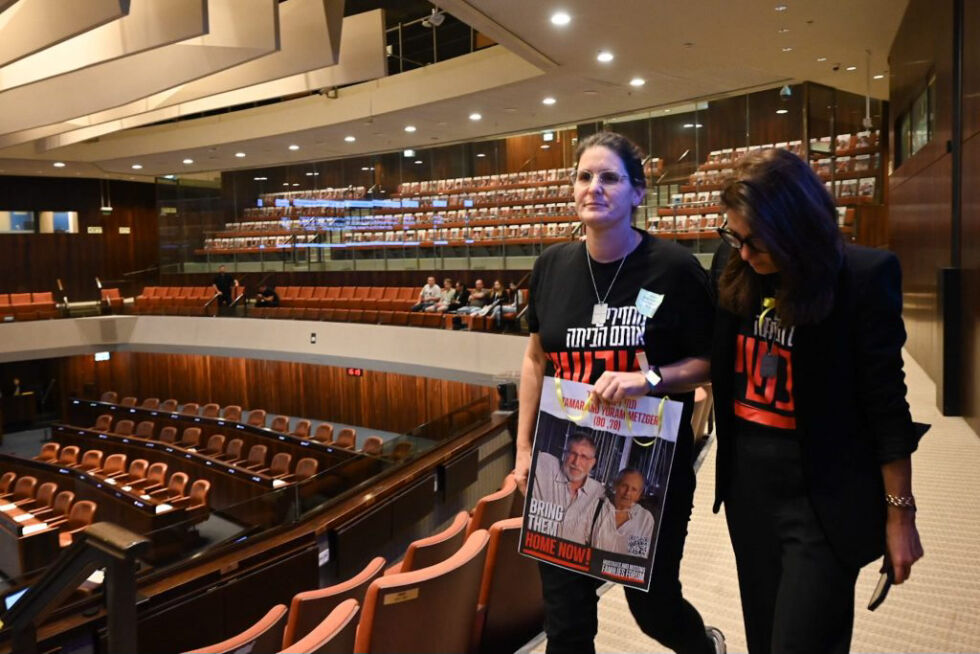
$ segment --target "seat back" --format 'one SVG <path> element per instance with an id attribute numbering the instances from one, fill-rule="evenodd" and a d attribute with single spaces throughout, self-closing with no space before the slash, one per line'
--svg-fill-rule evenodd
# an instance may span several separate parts
<path id="1" fill-rule="evenodd" d="M 37 479 L 29 474 L 18 478 L 13 487 L 13 501 L 33 498 L 37 484 Z"/>
<path id="2" fill-rule="evenodd" d="M 361 451 L 366 454 L 377 455 L 382 455 L 383 447 L 384 442 L 382 438 L 375 435 L 373 435 L 366 438 L 362 446 Z"/>
<path id="3" fill-rule="evenodd" d="M 199 404 L 195 403 L 185 403 L 181 408 L 180 413 L 183 415 L 197 416 L 199 412 Z"/>
<path id="4" fill-rule="evenodd" d="M 289 424 L 289 419 L 287 416 L 279 415 L 273 419 L 271 424 L 269 428 L 274 431 L 284 433 L 288 430 Z"/>
<path id="5" fill-rule="evenodd" d="M 39 455 L 34 459 L 41 461 L 53 461 L 57 460 L 60 448 L 60 444 L 55 442 L 50 442 L 43 444 Z M 4 489 L 0 492 L 6 492 Z"/>
<path id="6" fill-rule="evenodd" d="M 171 476 L 167 486 L 168 495 L 182 496 L 184 494 L 189 478 L 187 474 L 183 472 L 174 472 Z"/>
<path id="7" fill-rule="evenodd" d="M 181 443 L 183 443 L 184 447 L 197 447 L 200 443 L 201 429 L 197 427 L 189 427 L 184 429 L 182 436 Z"/>
<path id="8" fill-rule="evenodd" d="M 208 418 L 218 418 L 220 409 L 219 405 L 215 403 L 209 403 L 204 405 L 201 409 L 200 416 Z"/>
<path id="9" fill-rule="evenodd" d="M 479 598 L 480 633 L 479 652 L 483 654 L 517 650 L 543 629 L 544 607 L 538 564 L 534 560 L 519 554 L 518 549 L 523 518 L 515 517 L 494 523 L 491 527 L 486 561 Z"/>
<path id="10" fill-rule="evenodd" d="M 116 425 L 114 431 L 115 434 L 126 436 L 132 435 L 134 430 L 134 422 L 131 420 L 125 419 L 119 421 Z"/>
<path id="11" fill-rule="evenodd" d="M 148 439 L 154 439 L 155 423 L 151 421 L 141 421 L 136 427 L 135 436 Z"/>
<path id="12" fill-rule="evenodd" d="M 228 405 L 223 409 L 222 414 L 223 419 L 228 421 L 237 422 L 241 422 L 242 410 L 241 406 L 235 405 Z"/>
<path id="13" fill-rule="evenodd" d="M 208 439 L 205 450 L 209 453 L 217 454 L 223 451 L 226 438 L 223 434 L 213 434 Z"/>
<path id="14" fill-rule="evenodd" d="M 160 399 L 155 397 L 151 397 L 149 398 L 145 398 L 141 404 L 141 408 L 150 410 L 154 410 L 158 408 L 160 404 Z"/>
<path id="15" fill-rule="evenodd" d="M 0 493 L 6 493 L 10 492 L 11 486 L 16 478 L 16 473 L 9 471 L 4 473 L 0 478 Z"/>
<path id="16" fill-rule="evenodd" d="M 488 533 L 481 530 L 474 533 L 454 555 L 441 563 L 411 572 L 384 576 L 373 581 L 367 591 L 357 635 L 354 652 L 468 652 L 472 641 L 480 582 L 484 566 Z"/>
<path id="17" fill-rule="evenodd" d="M 409 545 L 398 572 L 408 572 L 439 563 L 447 559 L 461 547 L 464 541 L 469 517 L 465 511 L 461 511 L 455 517 L 451 524 L 441 532 L 425 538 L 414 541 Z"/>
<path id="18" fill-rule="evenodd" d="M 318 425 L 314 433 L 314 440 L 325 443 L 329 443 L 332 441 L 333 433 L 333 425 L 325 422 Z"/>
<path id="19" fill-rule="evenodd" d="M 116 453 L 108 456 L 105 460 L 101 473 L 104 476 L 112 474 L 124 472 L 125 470 L 127 455 L 120 453 Z"/>
<path id="20" fill-rule="evenodd" d="M 311 457 L 304 457 L 298 461 L 294 474 L 297 481 L 302 481 L 316 475 L 318 468 L 318 461 Z"/>
<path id="21" fill-rule="evenodd" d="M 284 643 L 282 654 L 289 652 L 299 652 L 311 654 L 347 654 L 353 651 L 358 622 L 359 604 L 356 599 L 348 599 L 341 603 L 336 608 L 302 639 L 289 646 Z"/>
<path id="22" fill-rule="evenodd" d="M 98 468 L 102 466 L 103 451 L 93 449 L 91 450 L 87 450 L 83 455 L 79 467 L 84 470 L 88 470 Z"/>
<path id="23" fill-rule="evenodd" d="M 353 600 L 362 603 L 368 586 L 381 575 L 385 564 L 384 558 L 376 557 L 369 562 L 365 568 L 350 579 L 325 588 L 297 593 L 290 604 L 289 618 L 285 630 L 283 641 L 283 649 L 291 646 L 310 632 L 327 616 L 342 603 Z M 292 651 L 306 651 L 293 647 Z"/>
<path id="24" fill-rule="evenodd" d="M 135 407 L 137 403 L 137 398 L 132 396 L 126 396 L 128 397 L 123 397 L 119 404 L 126 407 Z"/>
<path id="25" fill-rule="evenodd" d="M 178 400 L 171 398 L 163 401 L 159 406 L 159 410 L 165 412 L 170 412 L 172 413 L 176 411 L 178 407 Z"/>
<path id="26" fill-rule="evenodd" d="M 307 419 L 302 419 L 297 422 L 297 424 L 295 429 L 292 434 L 300 438 L 308 438 L 310 434 L 311 425 L 311 421 Z"/>
<path id="27" fill-rule="evenodd" d="M 244 444 L 243 440 L 238 438 L 233 438 L 228 444 L 224 454 L 229 458 L 233 459 L 237 459 L 241 458 L 242 451 Z"/>
<path id="28" fill-rule="evenodd" d="M 159 435 L 159 441 L 167 443 L 176 443 L 177 435 L 177 428 L 173 426 L 167 426 L 163 427 Z"/>
<path id="29" fill-rule="evenodd" d="M 264 409 L 254 409 L 248 412 L 247 424 L 251 426 L 264 427 L 267 413 Z"/>
<path id="30" fill-rule="evenodd" d="M 338 447 L 349 449 L 355 449 L 356 443 L 356 431 L 352 428 L 343 428 L 339 433 L 336 440 L 332 443 Z"/>
<path id="31" fill-rule="evenodd" d="M 267 446 L 262 444 L 255 444 L 250 447 L 246 464 L 249 466 L 261 466 L 265 463 L 267 451 Z"/>
<path id="32" fill-rule="evenodd" d="M 104 403 L 111 403 L 115 404 L 118 400 L 118 394 L 114 391 L 106 391 L 100 396 L 100 401 Z"/>
<path id="33" fill-rule="evenodd" d="M 94 501 L 83 500 L 73 504 L 69 513 L 67 522 L 63 528 L 69 530 L 75 530 L 89 525 L 92 523 L 97 507 Z"/>
<path id="34" fill-rule="evenodd" d="M 71 491 L 65 490 L 57 494 L 52 505 L 52 515 L 50 519 L 66 516 L 67 515 L 74 501 L 75 494 Z"/>
<path id="35" fill-rule="evenodd" d="M 273 456 L 269 471 L 273 475 L 277 475 L 288 474 L 292 458 L 291 453 L 281 452 Z"/>
<path id="36" fill-rule="evenodd" d="M 59 465 L 74 465 L 78 460 L 78 456 L 80 449 L 78 446 L 71 445 L 62 448 L 59 455 L 58 462 Z"/>
<path id="37" fill-rule="evenodd" d="M 234 652 L 274 652 L 280 648 L 286 619 L 287 608 L 283 603 L 275 606 L 257 622 L 242 632 L 218 643 L 185 653 L 186 654 L 224 654 Z"/>
<path id="38" fill-rule="evenodd" d="M 51 506 L 55 495 L 57 492 L 57 485 L 53 482 L 47 482 L 40 485 L 37 489 L 35 497 L 37 508 L 45 508 Z"/>
<path id="39" fill-rule="evenodd" d="M 517 487 L 515 479 L 509 474 L 505 479 L 501 489 L 480 499 L 474 509 L 467 530 L 467 535 L 479 529 L 488 529 L 495 523 L 510 517 L 513 503 L 513 497 Z"/>
<path id="40" fill-rule="evenodd" d="M 161 462 L 155 462 L 148 467 L 146 478 L 149 482 L 163 484 L 166 480 L 166 475 L 168 468 L 168 464 Z"/>
<path id="41" fill-rule="evenodd" d="M 149 464 L 148 460 L 142 459 L 135 459 L 130 464 L 128 472 L 128 481 L 136 481 L 145 478 Z"/>
<path id="42" fill-rule="evenodd" d="M 95 431 L 108 431 L 110 428 L 112 423 L 113 417 L 111 414 L 101 414 L 97 419 L 95 423 L 92 428 Z"/>
<path id="43" fill-rule="evenodd" d="M 210 488 L 210 481 L 203 479 L 198 479 L 193 482 L 189 496 L 189 501 L 187 507 L 188 510 L 201 508 L 208 506 L 208 496 Z"/>
<path id="44" fill-rule="evenodd" d="M 414 444 L 409 441 L 403 441 L 396 444 L 392 452 L 391 457 L 393 461 L 398 462 L 404 461 L 410 458 L 414 452 Z"/>

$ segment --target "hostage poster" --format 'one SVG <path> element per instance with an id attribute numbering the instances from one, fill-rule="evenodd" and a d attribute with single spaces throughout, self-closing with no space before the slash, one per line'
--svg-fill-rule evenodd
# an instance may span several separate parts
<path id="1" fill-rule="evenodd" d="M 589 401 L 592 385 L 544 377 L 526 496 L 520 551 L 527 556 L 606 581 L 645 589 L 649 588 L 657 540 L 683 407 L 681 403 L 650 396 L 628 399 L 617 405 Z"/>

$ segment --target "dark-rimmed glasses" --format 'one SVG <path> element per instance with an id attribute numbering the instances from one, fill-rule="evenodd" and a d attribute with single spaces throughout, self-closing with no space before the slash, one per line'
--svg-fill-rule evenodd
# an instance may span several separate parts
<path id="1" fill-rule="evenodd" d="M 610 187 L 629 180 L 629 176 L 613 171 L 606 170 L 606 171 L 595 172 L 587 170 L 579 170 L 572 174 L 572 183 L 583 186 L 590 186 L 593 180 L 597 178 L 600 185 L 604 187 Z"/>
<path id="2" fill-rule="evenodd" d="M 759 254 L 767 254 L 767 250 L 758 246 L 753 236 L 743 238 L 727 227 L 727 221 L 725 221 L 721 227 L 717 228 L 717 232 L 722 240 L 736 251 L 740 251 L 743 246 L 747 246 L 753 251 Z"/>

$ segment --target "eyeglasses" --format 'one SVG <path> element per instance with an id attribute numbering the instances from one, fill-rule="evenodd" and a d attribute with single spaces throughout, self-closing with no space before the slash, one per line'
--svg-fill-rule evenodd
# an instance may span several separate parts
<path id="1" fill-rule="evenodd" d="M 564 455 L 567 460 L 579 460 L 588 461 L 593 460 L 596 458 L 594 455 L 590 455 L 576 452 L 572 450 L 564 450 Z"/>
<path id="2" fill-rule="evenodd" d="M 583 186 L 591 186 L 593 179 L 597 178 L 600 185 L 604 187 L 614 186 L 624 181 L 629 181 L 628 175 L 622 175 L 614 171 L 601 171 L 597 173 L 587 170 L 578 170 L 573 174 L 572 179 L 575 184 Z"/>
<path id="3" fill-rule="evenodd" d="M 767 254 L 767 250 L 757 245 L 752 236 L 743 238 L 727 227 L 727 220 L 721 227 L 717 228 L 717 232 L 724 242 L 737 251 L 740 251 L 743 246 L 747 246 L 753 251 L 759 254 Z"/>

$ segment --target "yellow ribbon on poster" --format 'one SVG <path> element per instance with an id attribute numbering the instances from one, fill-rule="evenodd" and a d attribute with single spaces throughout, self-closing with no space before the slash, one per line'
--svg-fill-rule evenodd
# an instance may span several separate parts
<path id="1" fill-rule="evenodd" d="M 665 395 L 661 400 L 658 406 L 657 416 L 658 435 L 663 427 L 663 419 L 665 406 L 665 402 L 670 398 Z M 643 447 L 649 447 L 655 443 L 657 439 L 653 438 L 647 442 L 640 442 L 635 436 L 633 440 L 636 445 Z"/>
<path id="2" fill-rule="evenodd" d="M 569 420 L 576 424 L 578 424 L 589 414 L 594 397 L 594 393 L 590 393 L 588 398 L 585 403 L 581 414 L 577 416 L 572 414 L 566 405 L 561 388 L 561 378 L 555 377 L 555 384 L 556 394 L 559 405 Z M 627 431 L 632 432 L 633 426 L 632 421 L 629 415 L 629 410 L 622 401 L 618 406 L 623 406 L 625 421 L 627 427 Z M 662 418 L 663 410 L 663 402 L 661 402 L 658 412 L 658 425 Z"/>

